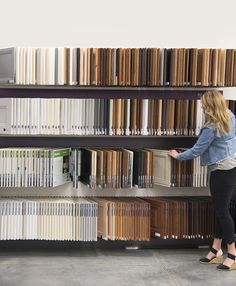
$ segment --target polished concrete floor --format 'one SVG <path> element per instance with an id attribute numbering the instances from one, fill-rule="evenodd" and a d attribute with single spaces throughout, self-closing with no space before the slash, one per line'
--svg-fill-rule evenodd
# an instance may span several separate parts
<path id="1" fill-rule="evenodd" d="M 167 249 L 150 250 L 145 249 L 141 250 L 109 249 L 111 250 L 98 249 L 40 250 L 20 250 L 1 250 L 0 255 L 0 286 L 101 286 L 126 286 L 183 285 L 222 285 L 231 286 L 236 285 L 236 271 L 225 272 L 217 271 L 215 265 L 202 265 L 198 263 L 198 259 L 206 253 L 206 249 L 179 249 L 175 250 Z"/>

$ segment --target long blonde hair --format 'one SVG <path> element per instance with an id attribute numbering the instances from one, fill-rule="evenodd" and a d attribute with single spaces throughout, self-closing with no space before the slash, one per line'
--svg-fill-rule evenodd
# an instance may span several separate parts
<path id="1" fill-rule="evenodd" d="M 213 91 L 208 91 L 204 93 L 201 97 L 201 99 L 202 107 L 206 117 L 206 122 L 214 125 L 217 130 L 219 131 L 220 135 L 224 135 L 230 132 L 230 116 L 227 108 L 226 103 L 222 95 L 219 91 L 215 90 L 211 90 Z"/>

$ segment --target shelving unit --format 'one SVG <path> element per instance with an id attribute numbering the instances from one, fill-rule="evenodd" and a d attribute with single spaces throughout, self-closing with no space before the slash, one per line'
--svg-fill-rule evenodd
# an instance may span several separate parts
<path id="1" fill-rule="evenodd" d="M 149 88 L 145 87 L 103 87 L 59 86 L 23 86 L 0 84 L 0 97 L 16 97 L 35 98 L 39 97 L 48 98 L 149 98 L 172 99 L 199 99 L 203 92 L 215 88 L 193 87 L 179 87 L 174 88 L 164 87 Z M 196 142 L 197 136 L 147 136 L 131 135 L 127 136 L 109 135 L 80 136 L 74 135 L 0 135 L 0 147 L 105 147 L 120 147 L 137 148 L 148 147 L 146 148 L 166 149 L 182 147 L 189 148 Z M 129 189 L 90 189 L 80 182 L 78 189 L 73 189 L 72 182 L 58 187 L 49 189 L 41 188 L 0 188 L 0 196 L 6 198 L 15 197 L 19 196 L 24 198 L 35 197 L 119 197 L 146 197 L 205 196 L 209 196 L 209 188 L 171 188 L 156 186 L 150 189 L 139 189 L 135 188 Z M 187 239 L 181 240 L 164 240 L 157 238 L 152 238 L 150 242 L 134 242 L 104 241 L 100 240 L 96 243 L 86 242 L 52 242 L 58 246 L 88 246 L 108 247 L 130 245 L 136 245 L 144 247 L 178 247 L 182 246 L 189 247 L 208 243 L 208 240 L 191 240 Z M 14 247 L 15 244 L 25 247 L 27 245 L 42 245 L 47 246 L 50 242 L 35 241 L 31 242 L 23 241 L 0 241 L 0 246 Z M 222 91 L 227 99 L 235 99 L 235 92 L 236 88 L 217 88 Z"/>

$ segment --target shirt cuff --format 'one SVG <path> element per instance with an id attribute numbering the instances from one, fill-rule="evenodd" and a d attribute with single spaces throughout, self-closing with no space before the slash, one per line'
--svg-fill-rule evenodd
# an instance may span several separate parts
<path id="1" fill-rule="evenodd" d="M 177 160 L 181 160 L 181 153 L 179 153 L 176 158 Z"/>

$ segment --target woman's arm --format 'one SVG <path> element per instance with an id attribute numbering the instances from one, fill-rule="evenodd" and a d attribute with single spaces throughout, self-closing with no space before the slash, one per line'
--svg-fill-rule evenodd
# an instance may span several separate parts
<path id="1" fill-rule="evenodd" d="M 200 135 L 197 141 L 193 147 L 181 153 L 176 154 L 173 149 L 169 153 L 169 155 L 177 159 L 178 160 L 187 160 L 192 159 L 199 156 L 205 152 L 214 139 L 215 137 L 215 133 L 213 128 L 211 127 L 204 127 L 201 131 Z"/>

